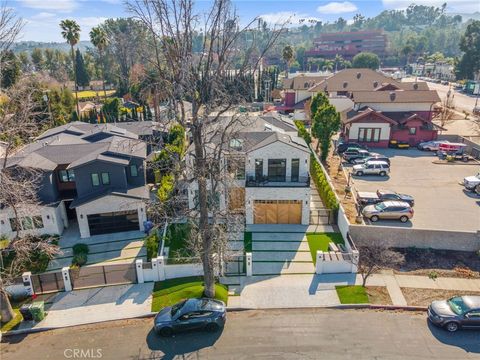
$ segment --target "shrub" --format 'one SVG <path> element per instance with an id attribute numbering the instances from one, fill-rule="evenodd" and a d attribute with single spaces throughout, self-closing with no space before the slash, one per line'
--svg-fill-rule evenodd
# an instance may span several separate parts
<path id="1" fill-rule="evenodd" d="M 89 248 L 87 244 L 81 243 L 77 243 L 72 247 L 73 253 L 74 255 L 79 254 L 83 254 L 87 255 L 89 252 Z"/>
<path id="2" fill-rule="evenodd" d="M 305 127 L 304 123 L 302 121 L 298 120 L 294 121 L 294 122 L 298 130 L 298 135 L 303 138 L 308 145 L 311 143 L 311 136 L 310 134 Z"/>
<path id="3" fill-rule="evenodd" d="M 85 253 L 78 253 L 74 255 L 72 261 L 72 265 L 80 267 L 81 266 L 85 265 L 87 262 L 87 254 Z"/>
<path id="4" fill-rule="evenodd" d="M 337 199 L 333 190 L 329 184 L 325 174 L 322 169 L 319 163 L 318 163 L 313 155 L 311 155 L 310 168 L 310 173 L 313 180 L 317 188 L 319 195 L 323 202 L 325 206 L 329 209 L 338 210 L 339 206 Z"/>
<path id="5" fill-rule="evenodd" d="M 147 261 L 150 261 L 151 259 L 156 257 L 158 253 L 159 244 L 159 240 L 156 231 L 155 231 L 150 235 L 146 237 L 145 236 L 144 243 L 147 250 Z"/>
<path id="6" fill-rule="evenodd" d="M 172 192 L 174 188 L 174 184 L 175 180 L 173 175 L 171 174 L 167 174 L 162 177 L 159 189 L 158 190 L 158 197 L 160 201 L 165 202 L 169 199 Z"/>

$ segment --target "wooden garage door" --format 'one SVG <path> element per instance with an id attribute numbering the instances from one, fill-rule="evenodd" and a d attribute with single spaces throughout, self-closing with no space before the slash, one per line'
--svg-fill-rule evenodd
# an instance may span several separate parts
<path id="1" fill-rule="evenodd" d="M 298 200 L 254 200 L 254 224 L 300 224 L 302 216 L 302 202 Z"/>

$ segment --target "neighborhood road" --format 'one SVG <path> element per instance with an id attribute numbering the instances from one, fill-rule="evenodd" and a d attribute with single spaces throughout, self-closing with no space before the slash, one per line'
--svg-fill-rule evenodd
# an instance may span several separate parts
<path id="1" fill-rule="evenodd" d="M 221 332 L 211 334 L 196 332 L 178 335 L 171 338 L 160 338 L 151 331 L 152 319 L 127 320 L 80 327 L 69 328 L 34 334 L 4 338 L 1 350 L 1 360 L 36 359 L 177 359 L 332 359 L 480 359 L 480 333 L 476 331 L 462 331 L 452 334 L 429 325 L 423 313 L 378 311 L 366 310 L 293 309 L 289 310 L 247 311 L 229 313 L 226 328 Z"/>

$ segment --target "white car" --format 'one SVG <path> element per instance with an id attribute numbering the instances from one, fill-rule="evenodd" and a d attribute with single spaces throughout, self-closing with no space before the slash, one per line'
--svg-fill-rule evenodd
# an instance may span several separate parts
<path id="1" fill-rule="evenodd" d="M 438 151 L 439 149 L 440 144 L 445 143 L 449 143 L 449 141 L 426 141 L 428 142 L 423 142 L 419 143 L 417 147 L 419 150 L 432 151 Z"/>
<path id="2" fill-rule="evenodd" d="M 480 173 L 476 174 L 478 175 L 473 176 L 465 177 L 463 183 L 464 187 L 468 190 L 469 190 L 473 191 L 479 184 L 480 186 Z"/>
<path id="3" fill-rule="evenodd" d="M 354 165 L 353 168 L 352 174 L 357 176 L 370 175 L 375 175 L 386 176 L 390 171 L 390 167 L 387 162 L 381 161 L 370 161 L 364 164 Z"/>

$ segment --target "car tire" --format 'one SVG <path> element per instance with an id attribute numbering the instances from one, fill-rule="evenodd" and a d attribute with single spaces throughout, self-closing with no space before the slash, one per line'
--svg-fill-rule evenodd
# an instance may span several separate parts
<path id="1" fill-rule="evenodd" d="M 357 176 L 363 176 L 364 175 L 363 171 L 359 171 L 354 174 Z"/>
<path id="2" fill-rule="evenodd" d="M 377 222 L 379 219 L 379 217 L 375 215 L 371 217 L 370 216 L 370 220 L 373 222 Z"/>
<path id="3" fill-rule="evenodd" d="M 205 326 L 205 330 L 209 332 L 215 332 L 219 330 L 219 325 L 215 323 L 210 323 Z"/>
<path id="4" fill-rule="evenodd" d="M 408 217 L 406 216 L 402 216 L 401 215 L 400 220 L 402 223 L 406 223 L 408 221 Z"/>
<path id="5" fill-rule="evenodd" d="M 382 177 L 386 176 L 386 172 L 384 171 L 382 171 L 378 174 Z"/>
<path id="6" fill-rule="evenodd" d="M 458 323 L 454 322 L 449 322 L 444 325 L 445 329 L 450 332 L 455 332 L 460 328 Z"/>
<path id="7" fill-rule="evenodd" d="M 158 332 L 159 335 L 164 337 L 168 337 L 172 336 L 173 332 L 173 329 L 169 327 L 163 327 L 165 328 L 161 328 Z"/>

